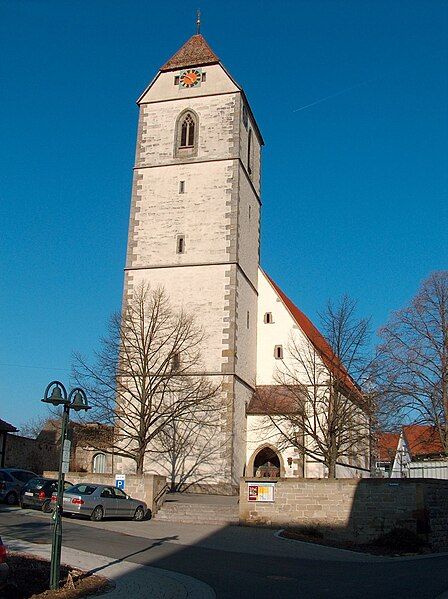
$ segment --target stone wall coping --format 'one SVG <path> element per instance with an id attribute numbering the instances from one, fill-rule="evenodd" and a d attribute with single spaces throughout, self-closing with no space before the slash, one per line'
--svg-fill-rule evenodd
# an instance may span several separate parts
<path id="1" fill-rule="evenodd" d="M 448 485 L 448 480 L 432 478 L 416 478 L 412 479 L 400 478 L 370 478 L 356 479 L 338 478 L 334 479 L 322 478 L 296 478 L 290 477 L 286 478 L 272 477 L 265 477 L 261 478 L 251 477 L 243 477 L 240 482 L 251 482 L 255 483 L 270 482 L 284 483 L 290 485 L 296 483 L 302 483 L 306 485 L 313 484 L 323 485 L 340 484 L 350 486 L 362 484 L 375 485 L 381 485 L 398 486 L 396 485 L 435 484 L 442 487 Z"/>
<path id="2" fill-rule="evenodd" d="M 113 478 L 118 474 L 122 473 L 103 473 L 75 472 L 71 471 L 65 474 L 66 478 L 70 479 L 70 477 L 75 478 L 109 478 Z M 138 479 L 136 480 L 145 479 L 157 478 L 166 480 L 166 476 L 153 473 L 146 473 L 141 475 L 133 474 L 125 474 L 127 480 Z M 43 476 L 50 477 L 58 477 L 58 471 L 45 471 Z"/>

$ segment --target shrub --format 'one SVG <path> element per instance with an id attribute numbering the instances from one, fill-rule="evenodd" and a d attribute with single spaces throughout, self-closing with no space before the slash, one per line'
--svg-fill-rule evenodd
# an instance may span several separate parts
<path id="1" fill-rule="evenodd" d="M 377 538 L 372 544 L 378 546 L 394 551 L 401 552 L 418 552 L 426 543 L 413 531 L 406 528 L 399 528 L 397 527 Z"/>
<path id="2" fill-rule="evenodd" d="M 305 536 L 307 536 L 318 539 L 323 538 L 323 534 L 322 533 L 316 525 L 302 525 L 304 526 L 296 527 L 294 530 L 299 533 Z"/>

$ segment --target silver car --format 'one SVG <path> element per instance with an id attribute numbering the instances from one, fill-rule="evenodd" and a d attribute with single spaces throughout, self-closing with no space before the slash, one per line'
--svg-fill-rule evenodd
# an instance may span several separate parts
<path id="1" fill-rule="evenodd" d="M 79 483 L 64 491 L 62 511 L 67 514 L 73 514 L 89 516 L 92 521 L 100 521 L 104 518 L 109 517 L 120 517 L 133 519 L 139 521 L 144 520 L 147 516 L 148 512 L 147 505 L 142 501 L 133 499 L 120 489 L 107 485 L 92 483 Z M 52 496 L 52 504 L 54 507 L 56 500 L 56 492 Z"/>

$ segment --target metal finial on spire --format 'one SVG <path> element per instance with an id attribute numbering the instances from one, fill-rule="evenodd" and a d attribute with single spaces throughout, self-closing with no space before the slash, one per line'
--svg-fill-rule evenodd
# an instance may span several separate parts
<path id="1" fill-rule="evenodd" d="M 200 34 L 201 18 L 201 13 L 199 9 L 197 11 L 197 17 L 196 24 L 197 34 Z"/>

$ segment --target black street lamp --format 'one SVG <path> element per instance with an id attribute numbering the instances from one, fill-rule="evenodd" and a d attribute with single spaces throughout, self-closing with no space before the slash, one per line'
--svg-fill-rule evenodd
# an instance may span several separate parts
<path id="1" fill-rule="evenodd" d="M 49 403 L 55 406 L 63 405 L 63 413 L 61 429 L 61 445 L 59 463 L 57 495 L 56 505 L 52 517 L 54 521 L 51 556 L 50 589 L 55 590 L 59 588 L 61 551 L 62 541 L 62 511 L 63 495 L 65 475 L 69 471 L 70 451 L 70 443 L 67 439 L 67 433 L 70 409 L 77 411 L 90 409 L 85 392 L 80 388 L 73 388 L 68 395 L 64 385 L 58 381 L 52 381 L 46 388 L 42 402 Z"/>

